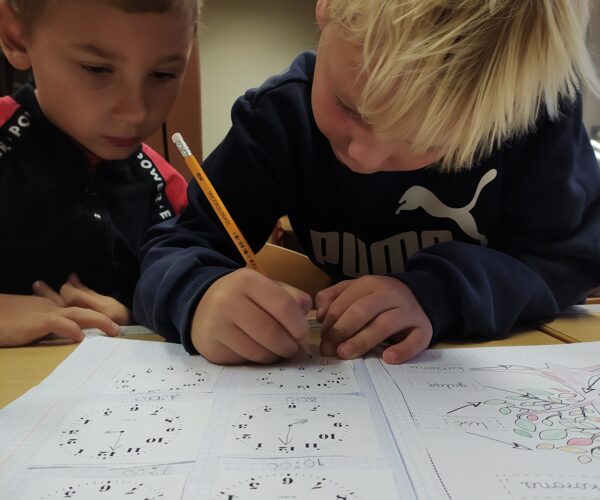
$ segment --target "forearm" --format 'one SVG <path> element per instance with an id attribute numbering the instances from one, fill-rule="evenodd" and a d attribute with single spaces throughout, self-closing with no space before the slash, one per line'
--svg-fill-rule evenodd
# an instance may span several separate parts
<path id="1" fill-rule="evenodd" d="M 553 260 L 538 259 L 538 269 L 508 254 L 484 247 L 457 242 L 450 242 L 427 248 L 415 255 L 407 262 L 407 272 L 397 276 L 409 286 L 430 318 L 434 331 L 433 340 L 479 336 L 487 338 L 503 338 L 516 325 L 530 322 L 555 315 L 563 308 L 580 300 L 600 279 L 600 264 L 596 261 L 579 261 L 571 259 Z"/>

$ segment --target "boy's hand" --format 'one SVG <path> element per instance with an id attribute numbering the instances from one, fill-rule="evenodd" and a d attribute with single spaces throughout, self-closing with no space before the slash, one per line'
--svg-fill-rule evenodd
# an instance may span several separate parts
<path id="1" fill-rule="evenodd" d="M 33 285 L 33 290 L 35 295 L 47 298 L 53 301 L 58 305 L 64 307 L 76 307 L 90 309 L 101 313 L 108 317 L 114 322 L 119 325 L 128 325 L 131 321 L 131 311 L 124 305 L 117 300 L 109 296 L 102 295 L 87 287 L 81 282 L 76 274 L 71 274 L 66 282 L 62 286 L 59 294 L 43 281 L 36 281 Z"/>
<path id="2" fill-rule="evenodd" d="M 74 307 L 61 307 L 48 298 L 34 296 L 8 295 L 1 294 L 0 299 L 0 347 L 11 347 L 29 344 L 51 333 L 79 342 L 85 338 L 81 328 L 97 328 L 112 336 L 118 335 L 119 330 L 117 325 L 104 315 L 95 311 Z"/>
<path id="3" fill-rule="evenodd" d="M 323 355 L 332 356 L 337 354 L 341 359 L 351 359 L 361 356 L 380 343 L 391 337 L 399 342 L 384 351 L 383 358 L 386 363 L 394 364 L 406 361 L 428 347 L 433 335 L 431 322 L 407 285 L 395 278 L 384 276 L 364 276 L 357 279 L 343 281 L 318 293 L 316 298 L 317 312 L 317 320 L 322 323 L 321 351 Z"/>
<path id="4" fill-rule="evenodd" d="M 215 281 L 206 292 L 197 307 L 192 321 L 191 332 L 192 343 L 200 354 L 212 362 L 222 364 L 236 364 L 250 361 L 260 363 L 269 363 L 281 358 L 289 358 L 298 351 L 299 345 L 308 335 L 309 327 L 305 316 L 312 306 L 312 301 L 309 295 L 288 285 L 278 283 L 251 269 L 244 268 L 235 271 Z"/>

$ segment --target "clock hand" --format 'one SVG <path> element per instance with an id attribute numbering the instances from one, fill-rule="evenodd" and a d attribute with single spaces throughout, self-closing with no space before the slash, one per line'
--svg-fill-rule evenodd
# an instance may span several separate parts
<path id="1" fill-rule="evenodd" d="M 299 419 L 294 422 L 290 424 L 288 424 L 288 430 L 286 436 L 285 441 L 280 438 L 277 438 L 283 443 L 281 444 L 287 445 L 291 443 L 292 439 L 290 439 L 290 435 L 292 428 L 292 426 L 300 424 L 301 426 L 309 421 L 306 419 Z"/>
<path id="2" fill-rule="evenodd" d="M 308 420 L 306 419 L 299 419 L 297 420 L 291 424 L 289 424 L 289 427 L 299 424 L 302 425 L 308 422 Z"/>
<path id="3" fill-rule="evenodd" d="M 104 431 L 108 434 L 112 434 L 117 433 L 118 435 L 117 439 L 113 446 L 110 446 L 110 447 L 113 451 L 117 449 L 119 447 L 118 444 L 124 432 L 123 430 L 118 430 L 120 431 Z"/>

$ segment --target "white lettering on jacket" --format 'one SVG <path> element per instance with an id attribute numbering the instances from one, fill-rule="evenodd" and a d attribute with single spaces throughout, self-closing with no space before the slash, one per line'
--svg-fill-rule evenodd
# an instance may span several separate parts
<path id="1" fill-rule="evenodd" d="M 316 260 L 322 264 L 340 265 L 340 256 L 343 256 L 342 271 L 345 276 L 354 277 L 370 274 L 387 275 L 403 272 L 405 268 L 405 262 L 410 256 L 419 250 L 434 244 L 452 240 L 452 233 L 447 230 L 417 232 L 413 231 L 407 231 L 373 243 L 368 246 L 354 235 L 349 233 L 342 233 L 341 238 L 339 232 L 321 232 L 310 230 L 311 239 L 314 253 Z"/>
<path id="2" fill-rule="evenodd" d="M 21 114 L 16 117 L 16 124 L 11 125 L 7 127 L 9 134 L 4 140 L 0 140 L 0 158 L 6 153 L 12 150 L 12 144 L 14 140 L 20 138 L 22 134 L 22 129 L 30 127 L 31 123 L 30 117 L 30 113 L 24 110 Z"/>
<path id="3" fill-rule="evenodd" d="M 166 207 L 163 203 L 164 180 L 159 172 L 151 161 L 147 159 L 143 153 L 139 153 L 136 158 L 140 161 L 140 166 L 149 172 L 156 185 L 156 191 L 155 204 L 157 204 L 159 209 L 159 217 L 163 220 L 169 219 L 174 215 L 172 211 Z"/>
<path id="4" fill-rule="evenodd" d="M 407 231 L 367 245 L 353 234 L 347 233 L 310 231 L 312 247 L 316 260 L 322 264 L 341 265 L 344 276 L 355 277 L 370 274 L 386 275 L 403 272 L 408 258 L 418 251 L 429 246 L 454 239 L 450 230 L 441 229 L 417 232 Z M 465 206 L 456 208 L 447 206 L 431 191 L 421 186 L 411 186 L 401 198 L 395 214 L 420 208 L 432 217 L 449 219 L 455 222 L 465 235 L 478 241 L 483 245 L 487 245 L 487 238 L 478 229 L 476 221 L 471 212 L 475 206 L 484 187 L 496 178 L 497 170 L 493 169 L 486 172 L 479 181 L 472 200 Z"/>

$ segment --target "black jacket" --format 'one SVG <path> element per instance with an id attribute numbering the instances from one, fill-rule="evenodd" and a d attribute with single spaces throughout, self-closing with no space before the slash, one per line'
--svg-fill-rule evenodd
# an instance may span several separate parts
<path id="1" fill-rule="evenodd" d="M 102 294 L 112 296 L 131 308 L 134 287 L 139 275 L 138 248 L 147 229 L 154 224 L 174 216 L 186 202 L 184 179 L 156 153 L 145 145 L 125 160 L 102 162 L 92 167 L 87 153 L 46 118 L 39 107 L 33 89 L 27 85 L 13 96 L 0 98 L 0 294 L 31 294 L 34 280 L 44 280 L 58 290 L 71 272 L 77 273 L 84 284 Z"/>

